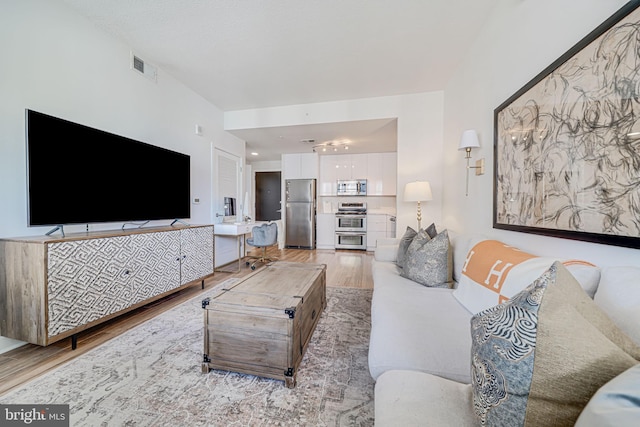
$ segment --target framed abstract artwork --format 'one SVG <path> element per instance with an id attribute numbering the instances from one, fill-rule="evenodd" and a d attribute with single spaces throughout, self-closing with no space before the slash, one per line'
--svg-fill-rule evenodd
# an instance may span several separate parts
<path id="1" fill-rule="evenodd" d="M 501 105 L 494 110 L 494 228 L 636 248 L 640 248 L 640 8 L 640 1 L 631 1 Z"/>

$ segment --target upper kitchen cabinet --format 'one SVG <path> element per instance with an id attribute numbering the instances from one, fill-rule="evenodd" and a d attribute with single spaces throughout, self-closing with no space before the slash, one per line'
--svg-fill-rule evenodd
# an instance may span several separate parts
<path id="1" fill-rule="evenodd" d="M 339 158 L 343 156 L 333 155 L 320 156 L 320 175 L 318 189 L 318 196 L 336 196 L 338 170 L 340 165 Z"/>
<path id="2" fill-rule="evenodd" d="M 368 187 L 367 191 L 367 195 L 374 196 L 395 196 L 397 184 L 397 153 L 393 152 L 385 153 L 372 153 L 366 154 L 368 168 L 367 183 Z"/>
<path id="3" fill-rule="evenodd" d="M 367 164 L 367 154 L 354 154 L 352 155 L 341 155 L 333 156 L 338 158 L 338 165 L 336 179 L 339 180 L 346 180 L 363 179 L 367 178 L 368 169 Z"/>
<path id="4" fill-rule="evenodd" d="M 321 196 L 335 196 L 336 194 L 338 180 L 367 179 L 367 154 L 344 155 L 326 155 L 320 156 L 320 183 L 318 193 Z"/>
<path id="5" fill-rule="evenodd" d="M 378 153 L 343 155 L 326 155 L 320 156 L 320 174 L 318 196 L 336 196 L 336 184 L 338 180 L 367 179 L 367 196 L 396 196 L 397 154 L 393 153 Z"/>
<path id="6" fill-rule="evenodd" d="M 318 161 L 318 153 L 305 153 L 301 154 L 282 154 L 282 163 L 283 179 L 318 179 L 319 172 Z"/>

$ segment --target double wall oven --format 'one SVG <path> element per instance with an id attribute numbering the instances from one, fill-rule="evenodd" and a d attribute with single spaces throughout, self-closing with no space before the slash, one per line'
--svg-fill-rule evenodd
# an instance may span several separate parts
<path id="1" fill-rule="evenodd" d="M 367 246 L 366 235 L 367 223 L 366 225 L 367 211 L 366 202 L 343 202 L 339 204 L 338 209 L 335 215 L 335 249 L 347 249 L 366 250 Z"/>

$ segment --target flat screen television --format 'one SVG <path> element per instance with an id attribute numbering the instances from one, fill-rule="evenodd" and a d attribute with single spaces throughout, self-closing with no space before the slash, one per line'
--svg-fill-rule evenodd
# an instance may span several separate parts
<path id="1" fill-rule="evenodd" d="M 190 217 L 190 156 L 31 110 L 26 110 L 27 169 L 28 179 L 28 226 L 37 226 L 87 223 L 181 219 Z"/>

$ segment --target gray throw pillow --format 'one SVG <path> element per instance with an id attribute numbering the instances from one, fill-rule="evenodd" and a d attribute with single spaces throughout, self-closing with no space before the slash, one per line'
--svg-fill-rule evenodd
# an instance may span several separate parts
<path id="1" fill-rule="evenodd" d="M 437 235 L 431 240 L 425 230 L 421 230 L 418 234 L 412 241 L 407 250 L 405 265 L 401 274 L 402 276 L 426 286 L 431 287 L 447 288 L 451 287 L 452 282 L 451 278 L 452 274 L 452 257 L 447 229 Z"/>
<path id="2" fill-rule="evenodd" d="M 430 224 L 425 230 L 429 237 L 432 238 L 436 237 L 438 233 L 436 227 L 434 223 Z"/>
<path id="3" fill-rule="evenodd" d="M 408 226 L 399 243 L 396 259 L 396 263 L 400 268 L 404 268 L 405 259 L 407 250 L 417 233 L 415 230 Z"/>

